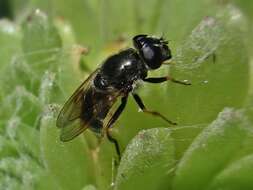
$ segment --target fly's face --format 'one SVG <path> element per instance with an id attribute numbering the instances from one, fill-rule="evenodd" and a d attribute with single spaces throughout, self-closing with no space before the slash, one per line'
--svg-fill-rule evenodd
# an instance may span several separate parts
<path id="1" fill-rule="evenodd" d="M 164 61 L 171 59 L 172 55 L 171 56 L 171 52 L 168 46 L 168 42 L 161 38 L 152 37 L 147 35 L 138 35 L 133 38 L 133 42 L 135 47 L 138 51 L 141 57 L 149 69 L 155 69 L 159 68 Z"/>

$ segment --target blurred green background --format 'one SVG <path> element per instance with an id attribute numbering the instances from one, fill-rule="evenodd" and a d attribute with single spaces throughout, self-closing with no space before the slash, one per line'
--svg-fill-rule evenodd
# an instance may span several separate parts
<path id="1" fill-rule="evenodd" d="M 252 87 L 253 43 L 253 1 L 249 0 L 138 0 L 119 1 L 109 0 L 0 0 L 0 190 L 42 190 L 46 189 L 61 190 L 145 189 L 149 190 L 219 190 L 253 190 L 253 91 Z M 149 76 L 159 76 L 170 75 L 181 80 L 189 80 L 192 86 L 184 86 L 168 82 L 160 85 L 144 84 L 137 90 L 148 108 L 157 110 L 179 124 L 175 127 L 169 126 L 163 121 L 140 112 L 130 96 L 126 109 L 113 128 L 113 135 L 118 139 L 123 156 L 119 165 L 115 164 L 116 155 L 113 145 L 105 138 L 99 147 L 96 138 L 89 130 L 69 143 L 59 142 L 59 131 L 55 125 L 55 120 L 62 105 L 84 79 L 107 57 L 123 48 L 132 47 L 131 39 L 134 35 L 143 33 L 168 38 L 173 57 L 173 64 L 163 67 L 157 71 L 151 72 Z"/>

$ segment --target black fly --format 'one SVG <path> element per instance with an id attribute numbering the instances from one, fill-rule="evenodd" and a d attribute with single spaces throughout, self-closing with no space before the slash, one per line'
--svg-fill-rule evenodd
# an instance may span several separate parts
<path id="1" fill-rule="evenodd" d="M 138 35 L 133 38 L 133 42 L 135 49 L 131 48 L 123 50 L 118 53 L 111 56 L 105 60 L 101 67 L 96 70 L 85 80 L 64 105 L 58 116 L 56 125 L 61 129 L 60 139 L 63 141 L 70 141 L 88 128 L 97 133 L 102 135 L 106 134 L 108 138 L 115 146 L 118 155 L 120 158 L 120 149 L 117 140 L 111 136 L 109 129 L 111 128 L 126 106 L 129 94 L 131 94 L 136 102 L 143 112 L 157 116 L 173 125 L 177 124 L 169 120 L 164 116 L 158 112 L 147 109 L 144 104 L 139 95 L 133 92 L 134 84 L 139 80 L 151 83 L 161 83 L 169 80 L 173 82 L 185 85 L 190 85 L 187 83 L 173 79 L 175 78 L 167 76 L 155 78 L 147 78 L 148 71 L 157 69 L 166 61 L 171 60 L 171 52 L 168 46 L 168 42 L 162 38 L 158 38 L 146 35 Z M 112 107 L 118 98 L 121 98 L 121 103 L 114 113 L 112 113 Z M 105 122 L 107 117 L 109 122 Z"/>

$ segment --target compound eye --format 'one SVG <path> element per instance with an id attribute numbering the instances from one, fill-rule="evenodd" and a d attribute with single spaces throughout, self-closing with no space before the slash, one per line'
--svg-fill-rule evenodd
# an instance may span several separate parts
<path id="1" fill-rule="evenodd" d="M 144 46 L 142 50 L 143 52 L 143 57 L 147 60 L 153 61 L 152 60 L 154 59 L 155 55 L 155 50 L 153 46 L 153 48 L 149 46 Z"/>
<path id="2" fill-rule="evenodd" d="M 162 38 L 156 38 L 151 36 L 140 34 L 142 35 L 138 35 L 133 38 L 134 47 L 137 49 L 147 66 L 151 69 L 156 69 L 160 67 L 163 61 L 170 59 L 171 59 L 171 53 L 169 48 L 167 44 L 169 43 Z"/>
<path id="3" fill-rule="evenodd" d="M 135 48 L 140 49 L 142 48 L 143 44 L 143 43 L 147 37 L 147 35 L 143 34 L 142 34 L 135 36 L 133 39 L 133 43 Z"/>
<path id="4" fill-rule="evenodd" d="M 142 54 L 144 55 L 142 55 L 144 59 L 146 64 L 147 64 L 150 69 L 156 69 L 160 67 L 163 60 L 163 59 L 160 48 L 155 46 L 144 46 L 142 49 Z"/>

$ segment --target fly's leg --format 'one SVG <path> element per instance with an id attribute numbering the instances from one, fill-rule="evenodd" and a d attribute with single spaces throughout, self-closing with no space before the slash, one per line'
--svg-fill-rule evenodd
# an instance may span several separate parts
<path id="1" fill-rule="evenodd" d="M 169 120 L 164 116 L 158 112 L 156 111 L 152 111 L 147 109 L 144 104 L 140 97 L 138 96 L 140 95 L 134 94 L 133 95 L 133 96 L 136 102 L 143 112 L 146 113 L 159 117 L 164 120 L 170 124 L 174 125 L 178 125 L 176 123 Z"/>
<path id="2" fill-rule="evenodd" d="M 186 82 L 177 80 L 169 76 L 167 76 L 165 77 L 149 78 L 147 78 L 143 79 L 143 81 L 151 83 L 160 83 L 170 80 L 172 82 L 184 85 L 191 85 L 191 83 Z"/>
<path id="3" fill-rule="evenodd" d="M 117 140 L 113 137 L 112 136 L 109 129 L 112 127 L 116 120 L 117 120 L 124 109 L 126 105 L 127 101 L 127 96 L 126 96 L 121 99 L 121 103 L 120 105 L 114 113 L 112 117 L 110 119 L 105 128 L 107 137 L 109 141 L 113 143 L 115 146 L 116 151 L 119 158 L 119 161 L 121 157 L 120 148 Z"/>

